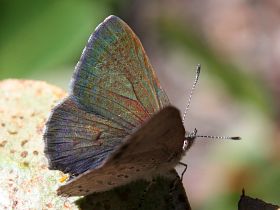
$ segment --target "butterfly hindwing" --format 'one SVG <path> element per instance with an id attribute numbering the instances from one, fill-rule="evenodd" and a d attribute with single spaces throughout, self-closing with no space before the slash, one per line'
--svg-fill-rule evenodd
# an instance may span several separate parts
<path id="1" fill-rule="evenodd" d="M 86 195 L 95 192 L 105 191 L 124 184 L 140 179 L 150 178 L 154 175 L 164 174 L 175 166 L 183 154 L 183 147 L 185 132 L 181 119 L 179 111 L 173 107 L 166 107 L 154 116 L 128 138 L 124 144 L 123 144 L 112 153 L 101 167 L 84 173 L 59 188 L 58 193 L 71 196 L 76 195 Z"/>
<path id="2" fill-rule="evenodd" d="M 112 164 L 113 165 L 121 163 L 129 163 L 133 160 L 139 160 L 143 163 L 153 162 L 157 165 L 164 166 L 165 162 L 168 166 L 177 157 L 181 158 L 185 135 L 185 131 L 180 114 L 179 110 L 177 108 L 170 106 L 164 108 L 157 113 L 139 129 L 135 132 L 129 136 L 129 139 L 113 152 L 107 160 L 104 166 Z M 176 165 L 178 161 L 176 159 L 175 163 Z"/>

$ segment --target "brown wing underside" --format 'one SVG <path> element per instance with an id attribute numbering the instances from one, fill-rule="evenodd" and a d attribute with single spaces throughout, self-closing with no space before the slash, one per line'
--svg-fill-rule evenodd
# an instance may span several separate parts
<path id="1" fill-rule="evenodd" d="M 179 112 L 176 108 L 168 106 L 155 115 L 145 124 L 128 138 L 124 144 L 113 152 L 113 153 L 99 169 L 91 170 L 75 178 L 65 185 L 61 186 L 58 190 L 58 194 L 62 194 L 70 196 L 79 195 L 86 195 L 95 192 L 106 191 L 118 186 L 126 184 L 137 179 L 148 178 L 158 174 L 163 173 L 173 168 L 177 163 L 183 153 L 182 149 L 184 140 L 185 132 Z"/>

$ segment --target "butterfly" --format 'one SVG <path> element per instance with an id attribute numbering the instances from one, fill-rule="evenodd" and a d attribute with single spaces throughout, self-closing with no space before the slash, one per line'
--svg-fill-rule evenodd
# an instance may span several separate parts
<path id="1" fill-rule="evenodd" d="M 72 178 L 58 189 L 58 194 L 70 196 L 86 195 L 95 192 L 106 191 L 139 179 L 147 179 L 167 172 L 173 169 L 185 152 L 184 146 L 187 133 L 183 125 L 179 110 L 171 105 L 167 96 L 162 88 L 139 39 L 128 25 L 118 17 L 111 15 L 98 26 L 90 37 L 78 63 L 72 78 L 69 96 L 54 108 L 47 122 L 44 134 L 45 148 L 45 153 L 49 161 L 49 168 L 69 173 Z"/>

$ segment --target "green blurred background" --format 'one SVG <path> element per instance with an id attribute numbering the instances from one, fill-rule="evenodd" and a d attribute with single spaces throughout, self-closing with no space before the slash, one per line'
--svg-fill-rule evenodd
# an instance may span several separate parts
<path id="1" fill-rule="evenodd" d="M 195 75 L 195 64 L 202 64 L 201 78 L 192 101 L 191 110 L 187 117 L 186 128 L 189 130 L 198 129 L 199 134 L 226 135 L 240 135 L 244 140 L 236 142 L 200 139 L 183 160 L 190 166 L 183 181 L 193 209 L 202 210 L 236 209 L 243 186 L 247 194 L 280 205 L 280 170 L 279 166 L 280 136 L 280 70 L 280 33 L 279 18 L 280 4 L 276 1 L 245 1 L 235 0 L 229 1 L 217 0 L 175 1 L 121 0 L 117 1 L 111 0 L 100 1 L 80 0 L 42 1 L 38 0 L 14 1 L 1 0 L 1 18 L 0 49 L 0 79 L 19 78 L 42 80 L 67 89 L 75 65 L 89 36 L 97 25 L 109 15 L 114 14 L 126 21 L 141 39 L 160 80 L 172 103 L 183 111 L 186 105 L 187 97 Z"/>

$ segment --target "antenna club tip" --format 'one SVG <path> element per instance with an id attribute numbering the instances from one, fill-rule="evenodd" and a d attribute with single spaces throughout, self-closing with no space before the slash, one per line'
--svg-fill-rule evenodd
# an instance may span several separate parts
<path id="1" fill-rule="evenodd" d="M 231 137 L 231 139 L 236 140 L 241 140 L 241 137 Z"/>
<path id="2" fill-rule="evenodd" d="M 201 65 L 199 64 L 197 64 L 196 73 L 196 79 L 195 83 L 196 83 L 201 71 Z"/>

